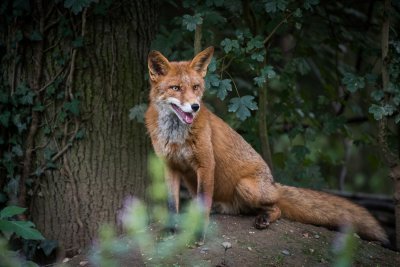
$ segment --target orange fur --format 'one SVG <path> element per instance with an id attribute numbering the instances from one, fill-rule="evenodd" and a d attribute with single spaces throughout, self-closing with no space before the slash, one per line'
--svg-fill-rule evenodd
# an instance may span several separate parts
<path id="1" fill-rule="evenodd" d="M 333 227 L 351 224 L 362 237 L 383 242 L 387 241 L 384 231 L 375 219 L 363 208 L 344 199 L 325 193 L 281 185 L 275 182 L 268 166 L 257 152 L 237 133 L 222 120 L 208 110 L 201 101 L 204 90 L 204 77 L 213 53 L 213 48 L 208 48 L 196 56 L 192 61 L 170 62 L 157 51 L 150 52 L 148 60 L 151 86 L 149 107 L 146 113 L 146 125 L 156 153 L 165 159 L 167 167 L 166 179 L 170 196 L 169 202 L 171 210 L 179 212 L 179 192 L 180 182 L 184 183 L 193 196 L 197 196 L 205 206 L 205 218 L 207 223 L 212 203 L 217 211 L 230 214 L 249 213 L 259 213 L 255 224 L 257 228 L 264 228 L 281 216 L 300 222 Z M 194 103 L 200 104 L 200 111 L 186 112 L 184 116 L 193 116 L 193 122 L 188 124 L 177 118 L 168 101 L 182 105 L 182 111 Z"/>

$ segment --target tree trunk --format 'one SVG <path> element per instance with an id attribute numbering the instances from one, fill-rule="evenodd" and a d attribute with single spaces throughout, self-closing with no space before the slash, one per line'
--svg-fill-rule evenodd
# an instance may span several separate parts
<path id="1" fill-rule="evenodd" d="M 149 143 L 144 125 L 129 120 L 128 114 L 131 107 L 144 101 L 147 97 L 148 83 L 145 79 L 147 56 L 151 41 L 155 33 L 156 9 L 155 1 L 115 1 L 103 17 L 89 9 L 87 16 L 83 11 L 81 33 L 84 44 L 73 50 L 70 60 L 70 68 L 65 88 L 65 97 L 71 100 L 76 99 L 80 101 L 80 116 L 64 124 L 64 134 L 82 132 L 85 136 L 79 141 L 63 138 L 58 143 L 58 151 L 67 148 L 59 159 L 59 168 L 51 171 L 46 171 L 33 198 L 31 213 L 34 222 L 47 239 L 58 240 L 61 248 L 68 254 L 74 254 L 88 245 L 96 237 L 99 226 L 104 223 L 118 223 L 118 215 L 125 199 L 132 195 L 144 199 L 147 177 L 147 155 L 149 151 Z M 50 73 L 55 73 L 54 59 L 46 58 L 44 68 Z M 44 117 L 55 117 L 49 110 Z M 49 38 L 52 42 L 57 43 L 56 38 Z M 43 133 L 37 138 L 43 138 Z M 65 42 L 64 47 L 70 44 Z"/>

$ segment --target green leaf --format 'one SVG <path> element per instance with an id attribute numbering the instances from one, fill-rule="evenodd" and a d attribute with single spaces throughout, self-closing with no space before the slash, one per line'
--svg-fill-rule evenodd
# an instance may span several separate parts
<path id="1" fill-rule="evenodd" d="M 304 8 L 307 10 L 312 10 L 315 5 L 319 4 L 319 0 L 305 0 L 303 4 Z"/>
<path id="2" fill-rule="evenodd" d="M 0 122 L 4 127 L 8 127 L 10 119 L 11 113 L 8 111 L 6 111 L 0 114 Z"/>
<path id="3" fill-rule="evenodd" d="M 375 120 L 381 120 L 383 118 L 384 114 L 385 111 L 384 111 L 383 107 L 379 106 L 375 104 L 372 104 L 369 109 L 369 113 L 373 114 Z"/>
<path id="4" fill-rule="evenodd" d="M 285 11 L 286 7 L 287 7 L 288 1 L 286 0 L 266 0 L 265 3 L 265 9 L 267 13 L 274 13 L 278 11 Z"/>
<path id="5" fill-rule="evenodd" d="M 32 105 L 33 103 L 33 99 L 35 95 L 35 93 L 33 92 L 27 92 L 27 93 L 19 98 L 19 103 L 23 104 L 24 105 Z"/>
<path id="6" fill-rule="evenodd" d="M 222 42 L 221 40 L 221 45 L 224 49 L 225 52 L 228 53 L 236 48 L 237 49 L 239 49 L 239 44 L 238 40 L 232 40 L 228 38 L 225 38 Z"/>
<path id="7" fill-rule="evenodd" d="M 75 98 L 72 101 L 64 103 L 64 107 L 66 111 L 68 111 L 74 115 L 77 116 L 79 116 L 80 112 L 79 108 L 80 102 L 79 100 Z"/>
<path id="8" fill-rule="evenodd" d="M 217 97 L 222 100 L 224 100 L 228 93 L 228 91 L 232 91 L 231 79 L 225 79 L 220 81 L 219 86 L 217 93 Z"/>
<path id="9" fill-rule="evenodd" d="M 72 42 L 72 46 L 75 48 L 79 48 L 84 46 L 84 38 L 81 36 L 78 37 L 74 40 Z"/>
<path id="10" fill-rule="evenodd" d="M 247 42 L 246 52 L 248 52 L 254 49 L 256 49 L 263 48 L 264 46 L 263 40 L 261 36 L 257 36 L 257 37 L 250 39 L 248 43 Z"/>
<path id="11" fill-rule="evenodd" d="M 375 90 L 371 92 L 371 97 L 376 101 L 380 101 L 384 96 L 384 92 L 381 90 Z"/>
<path id="12" fill-rule="evenodd" d="M 46 240 L 41 241 L 39 246 L 43 251 L 46 256 L 49 256 L 58 246 L 59 245 L 57 240 L 50 240 L 44 239 Z"/>
<path id="13" fill-rule="evenodd" d="M 187 30 L 192 31 L 194 31 L 195 30 L 197 25 L 199 25 L 203 23 L 203 19 L 201 15 L 201 14 L 198 13 L 193 16 L 187 14 L 183 16 L 182 22 L 183 26 L 185 26 Z"/>
<path id="14" fill-rule="evenodd" d="M 342 78 L 342 83 L 348 88 L 346 89 L 352 93 L 356 92 L 359 89 L 361 89 L 365 87 L 365 79 L 364 77 L 356 76 L 354 74 L 347 72 L 346 74 L 345 72 L 343 79 Z"/>
<path id="15" fill-rule="evenodd" d="M 307 147 L 300 145 L 295 145 L 297 146 L 293 146 L 291 150 L 291 154 L 292 152 L 298 160 L 304 159 L 305 156 L 310 153 L 310 151 Z"/>
<path id="16" fill-rule="evenodd" d="M 302 10 L 299 8 L 297 8 L 294 13 L 294 15 L 293 13 L 294 17 L 295 17 L 299 18 L 302 17 Z"/>
<path id="17" fill-rule="evenodd" d="M 266 81 L 265 77 L 263 76 L 259 76 L 261 77 L 256 77 L 253 79 L 255 84 L 259 87 L 262 87 L 263 85 Z"/>
<path id="18" fill-rule="evenodd" d="M 26 208 L 24 208 L 16 206 L 8 206 L 6 207 L 0 211 L 0 219 L 4 219 L 7 218 L 24 213 L 26 210 Z"/>
<path id="19" fill-rule="evenodd" d="M 20 157 L 21 156 L 23 155 L 23 151 L 20 145 L 16 144 L 18 145 L 13 146 L 12 151 L 15 155 Z"/>
<path id="20" fill-rule="evenodd" d="M 266 50 L 260 50 L 262 51 L 258 51 L 251 54 L 251 59 L 255 60 L 259 62 L 263 62 L 264 61 L 265 51 Z"/>
<path id="21" fill-rule="evenodd" d="M 64 7 L 68 8 L 69 9 L 76 15 L 80 13 L 83 9 L 89 7 L 92 2 L 96 2 L 96 0 L 65 0 L 64 3 Z"/>
<path id="22" fill-rule="evenodd" d="M 135 120 L 138 122 L 143 123 L 144 121 L 144 115 L 147 109 L 147 104 L 139 104 L 137 105 L 136 105 L 132 108 L 129 111 L 129 119 L 134 120 Z"/>
<path id="23" fill-rule="evenodd" d="M 25 239 L 32 240 L 44 240 L 44 238 L 41 233 L 37 230 L 33 228 L 35 226 L 32 222 L 28 221 L 14 221 L 0 220 L 0 230 L 6 232 L 11 232 L 15 233 L 21 237 Z"/>
<path id="24" fill-rule="evenodd" d="M 7 92 L 0 91 L 0 103 L 7 104 L 9 101 L 9 97 Z"/>
<path id="25" fill-rule="evenodd" d="M 295 58 L 293 62 L 295 65 L 297 70 L 301 75 L 305 75 L 310 72 L 311 68 L 309 64 L 305 58 Z"/>
<path id="26" fill-rule="evenodd" d="M 398 124 L 399 124 L 400 120 L 400 114 L 397 114 L 395 118 L 395 123 Z"/>
<path id="27" fill-rule="evenodd" d="M 276 73 L 274 70 L 272 66 L 268 65 L 266 66 L 260 70 L 260 76 L 253 79 L 255 84 L 259 87 L 262 87 L 265 82 L 269 79 L 275 78 L 276 77 Z"/>
<path id="28" fill-rule="evenodd" d="M 206 89 L 212 89 L 212 87 L 218 87 L 220 83 L 220 78 L 219 80 L 218 75 L 214 74 L 207 74 L 207 76 L 205 78 L 205 85 Z"/>
<path id="29" fill-rule="evenodd" d="M 257 104 L 253 101 L 254 97 L 255 96 L 245 95 L 247 96 L 240 97 L 236 97 L 231 99 L 230 102 L 228 109 L 229 112 L 236 112 L 236 117 L 243 121 L 247 118 L 251 116 L 250 110 L 256 110 L 258 109 Z"/>
<path id="30" fill-rule="evenodd" d="M 30 34 L 29 39 L 33 41 L 41 41 L 43 38 L 40 32 L 36 30 L 35 30 Z"/>
<path id="31" fill-rule="evenodd" d="M 82 140 L 85 136 L 85 130 L 83 129 L 79 129 L 75 136 L 75 139 L 78 140 Z"/>

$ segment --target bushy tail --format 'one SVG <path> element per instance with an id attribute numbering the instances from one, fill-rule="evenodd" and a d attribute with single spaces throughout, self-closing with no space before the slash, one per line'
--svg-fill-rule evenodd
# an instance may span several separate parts
<path id="1" fill-rule="evenodd" d="M 278 184 L 279 198 L 277 205 L 281 209 L 283 217 L 296 221 L 304 223 L 337 228 L 342 226 L 351 225 L 358 234 L 363 238 L 369 240 L 378 240 L 387 245 L 388 240 L 385 232 L 377 221 L 366 209 L 355 204 L 345 199 L 327 193 L 314 191 L 312 190 L 282 185 Z"/>

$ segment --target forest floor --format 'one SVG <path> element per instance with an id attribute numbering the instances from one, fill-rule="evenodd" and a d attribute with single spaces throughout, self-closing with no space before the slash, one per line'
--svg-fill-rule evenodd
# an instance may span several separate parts
<path id="1" fill-rule="evenodd" d="M 333 252 L 333 244 L 343 235 L 337 232 L 328 230 L 324 228 L 288 221 L 283 219 L 273 224 L 266 230 L 261 231 L 254 229 L 252 225 L 254 217 L 240 216 L 212 215 L 210 229 L 205 245 L 198 247 L 194 246 L 188 247 L 169 258 L 157 263 L 152 259 L 138 253 L 122 258 L 119 266 L 225 266 L 314 266 L 333 266 L 339 257 Z M 400 253 L 384 248 L 377 243 L 364 241 L 357 237 L 355 242 L 357 247 L 352 266 L 400 266 Z M 68 261 L 68 266 L 93 266 L 84 255 L 79 255 Z M 224 241 L 232 246 L 225 252 L 223 245 Z"/>

